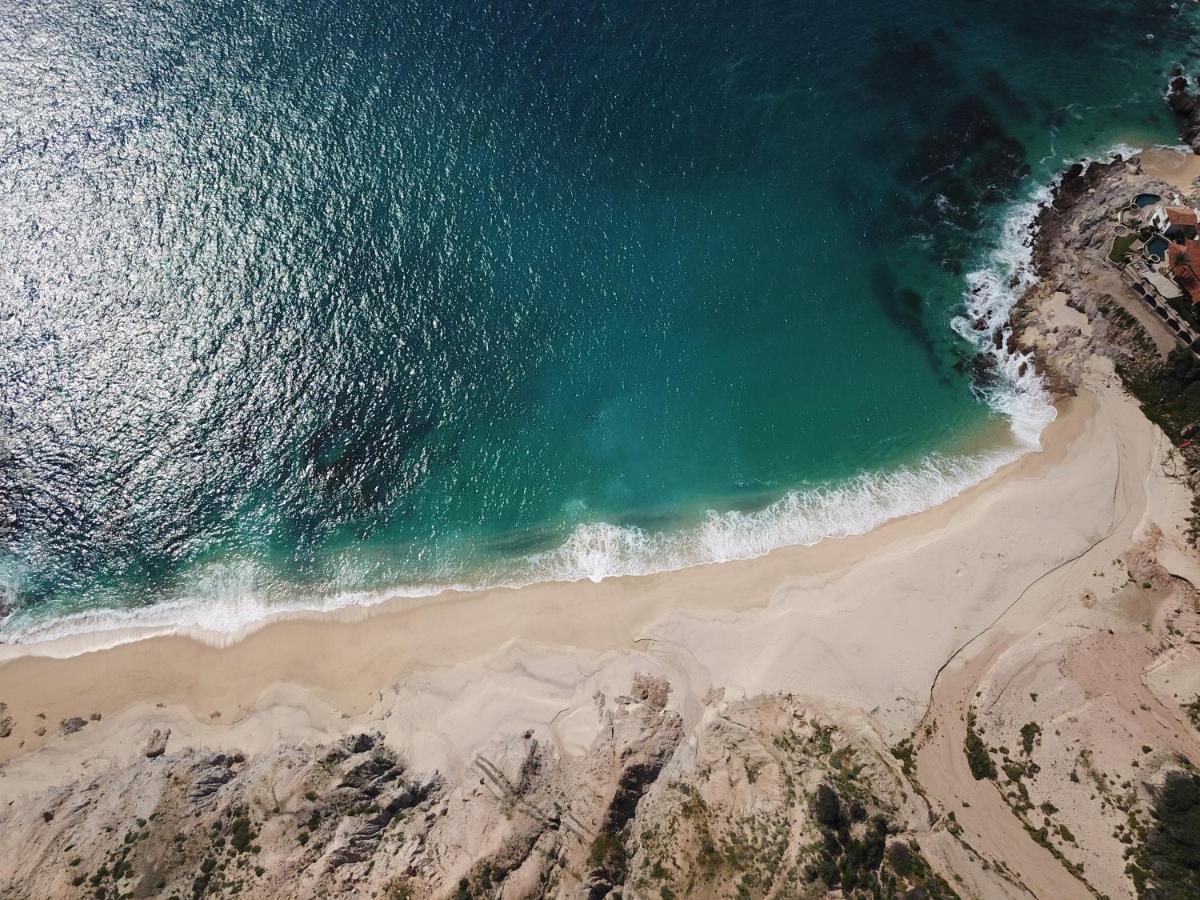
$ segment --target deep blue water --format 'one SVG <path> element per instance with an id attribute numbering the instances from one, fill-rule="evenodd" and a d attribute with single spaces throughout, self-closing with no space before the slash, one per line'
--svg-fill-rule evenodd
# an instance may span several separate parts
<path id="1" fill-rule="evenodd" d="M 15 612 L 0 629 L 12 636 L 72 611 L 146 607 L 185 599 L 216 617 L 219 602 L 315 602 L 351 593 L 643 571 L 840 534 L 944 498 L 1021 444 L 999 407 L 1037 421 L 1039 397 L 1012 387 L 949 327 L 970 287 L 1003 263 L 1004 224 L 1065 161 L 1125 142 L 1173 141 L 1174 127 L 1159 97 L 1170 64 L 1196 62 L 1193 28 L 1169 2 L 868 2 L 507 3 L 268 0 L 244 2 L 14 0 L 0 19 L 0 584 Z"/>

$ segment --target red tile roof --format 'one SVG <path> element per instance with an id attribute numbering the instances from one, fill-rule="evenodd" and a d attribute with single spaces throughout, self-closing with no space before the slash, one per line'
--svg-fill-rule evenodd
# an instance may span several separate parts
<path id="1" fill-rule="evenodd" d="M 1194 301 L 1200 298 L 1200 241 L 1187 241 L 1183 246 L 1173 245 L 1167 250 L 1167 259 L 1173 276 L 1176 282 Z"/>
<path id="2" fill-rule="evenodd" d="M 1165 212 L 1170 225 L 1185 225 L 1197 226 L 1200 222 L 1198 219 L 1196 210 L 1188 207 L 1166 207 Z"/>

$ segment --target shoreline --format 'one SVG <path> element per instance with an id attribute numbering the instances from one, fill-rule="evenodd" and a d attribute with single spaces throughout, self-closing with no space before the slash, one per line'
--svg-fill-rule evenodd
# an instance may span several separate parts
<path id="1" fill-rule="evenodd" d="M 791 490 L 759 510 L 717 512 L 709 509 L 700 523 L 678 531 L 637 533 L 638 537 L 669 548 L 655 567 L 593 575 L 551 565 L 543 576 L 476 586 L 461 583 L 417 585 L 305 597 L 293 602 L 273 602 L 249 596 L 241 600 L 169 600 L 141 607 L 79 611 L 41 620 L 21 621 L 13 633 L 0 638 L 0 663 L 30 655 L 62 658 L 109 649 L 130 642 L 172 636 L 187 637 L 215 647 L 228 647 L 273 624 L 294 620 L 353 621 L 381 610 L 396 611 L 469 596 L 557 585 L 564 586 L 632 578 L 649 578 L 712 566 L 751 562 L 774 554 L 867 535 L 893 522 L 919 515 L 955 499 L 991 479 L 1027 455 L 1042 453 L 1041 432 L 1058 414 L 1048 400 L 1036 433 L 1018 434 L 1012 417 L 1004 412 L 961 435 L 953 448 L 881 473 L 863 473 L 836 485 Z M 566 554 L 582 530 L 632 535 L 629 529 L 600 522 L 577 527 L 562 544 L 522 559 L 552 558 Z M 860 506 L 861 521 L 850 525 L 822 522 L 834 499 L 841 505 Z M 748 531 L 727 557 L 708 544 L 731 528 Z M 621 553 L 625 548 L 618 544 L 599 551 Z M 1014 396 L 1026 388 L 1013 388 Z"/>
<path id="2" fill-rule="evenodd" d="M 292 621 L 357 621 L 362 617 L 495 592 L 631 578 L 652 578 L 694 569 L 750 562 L 776 554 L 869 535 L 892 523 L 923 514 L 954 501 L 998 476 L 1027 456 L 1044 452 L 1043 435 L 1058 415 L 1057 405 L 1026 349 L 1006 338 L 1022 295 L 1036 284 L 1031 230 L 1046 199 L 1040 189 L 1036 198 L 1015 202 L 1002 229 L 1002 238 L 985 267 L 968 273 L 964 307 L 946 326 L 992 365 L 1001 385 L 988 388 L 986 403 L 998 418 L 962 435 L 948 453 L 934 452 L 891 470 L 861 473 L 837 484 L 790 490 L 760 510 L 705 512 L 724 529 L 755 519 L 754 534 L 727 556 L 712 553 L 701 543 L 709 522 L 676 531 L 648 533 L 602 522 L 576 526 L 564 542 L 520 561 L 570 556 L 570 547 L 583 530 L 638 536 L 670 547 L 665 559 L 636 571 L 613 571 L 610 563 L 600 575 L 583 572 L 577 563 L 564 571 L 554 565 L 526 580 L 479 585 L 430 584 L 312 596 L 294 603 L 275 603 L 252 597 L 236 600 L 167 600 L 144 607 L 79 611 L 44 619 L 21 622 L 13 635 L 0 635 L 0 664 L 27 656 L 67 657 L 112 649 L 127 643 L 169 637 L 184 637 L 216 647 L 229 647 L 272 625 Z M 777 511 L 805 505 L 809 499 L 846 494 L 867 508 L 857 524 L 815 527 L 826 511 L 819 501 L 798 518 L 773 525 L 786 533 L 764 538 L 762 522 Z M 925 478 L 926 493 L 896 499 L 898 481 Z M 196 622 L 196 615 L 223 611 L 234 620 L 231 626 L 206 627 Z"/>
<path id="3" fill-rule="evenodd" d="M 268 623 L 227 644 L 181 635 L 152 636 L 70 656 L 26 653 L 0 661 L 0 698 L 22 697 L 21 704 L 8 703 L 18 724 L 12 736 L 29 752 L 38 744 L 29 712 L 41 712 L 51 721 L 97 710 L 107 719 L 154 700 L 184 710 L 201 722 L 218 709 L 224 724 L 233 710 L 252 710 L 260 694 L 277 684 L 295 685 L 355 716 L 366 712 L 364 684 L 391 685 L 422 671 L 466 664 L 520 642 L 597 654 L 627 652 L 671 626 L 672 618 L 703 620 L 753 613 L 764 617 L 786 597 L 799 614 L 830 615 L 853 600 L 798 602 L 795 594 L 822 595 L 839 582 L 862 577 L 864 568 L 886 571 L 912 548 L 931 548 L 948 530 L 972 530 L 979 515 L 1014 493 L 1036 492 L 1039 481 L 1063 466 L 1094 419 L 1090 398 L 1066 399 L 1063 412 L 1047 429 L 1044 451 L 1027 454 L 943 504 L 885 524 L 866 534 L 824 541 L 813 546 L 784 548 L 755 559 L 699 566 L 654 575 L 617 577 L 599 582 L 549 582 L 522 588 L 444 595 L 419 603 L 389 600 L 371 607 L 347 607 L 325 615 L 289 617 Z M 12 758 L 13 740 L 0 745 L 0 761 Z M 895 724 L 899 732 L 913 718 L 903 714 Z M 768 686 L 744 680 L 747 693 Z M 351 658 L 358 670 L 349 675 Z"/>
<path id="4" fill-rule="evenodd" d="M 1122 828 L 1150 829 L 1156 784 L 1200 752 L 1184 703 L 1200 689 L 1200 562 L 1186 532 L 1193 495 L 1167 435 L 1149 420 L 1114 368 L 1136 341 L 1103 301 L 1114 274 L 1094 263 L 1105 210 L 1144 176 L 1138 159 L 1093 166 L 1063 184 L 1030 252 L 1036 278 L 1000 334 L 976 328 L 1009 361 L 1030 354 L 1058 388 L 1055 418 L 1041 431 L 1041 452 L 1027 452 L 945 502 L 855 535 L 667 572 L 409 598 L 269 621 L 228 642 L 207 635 L 146 637 L 75 655 L 49 655 L 50 644 L 0 649 L 0 789 L 0 885 L 20 886 L 15 896 L 74 896 L 70 853 L 125 892 L 136 858 L 140 896 L 222 871 L 222 883 L 261 897 L 308 895 L 457 896 L 558 897 L 600 897 L 665 878 L 689 893 L 687 860 L 706 860 L 706 846 L 766 846 L 788 821 L 777 859 L 789 859 L 795 884 L 813 884 L 811 849 L 839 841 L 819 798 L 862 798 L 860 829 L 890 816 L 875 874 L 942 884 L 976 898 L 1134 896 Z M 731 862 L 704 898 L 743 880 Z M 892 849 L 901 843 L 922 862 L 896 867 Z M 257 829 L 235 854 L 222 835 Z M 770 811 L 752 841 L 741 828 L 763 810 Z M 655 831 L 668 822 L 665 851 Z"/>
<path id="5" fill-rule="evenodd" d="M 174 637 L 190 640 L 217 649 L 229 648 L 271 626 L 295 621 L 351 624 L 378 616 L 399 615 L 433 604 L 462 602 L 471 599 L 522 591 L 583 589 L 590 585 L 667 577 L 697 570 L 706 571 L 715 567 L 740 566 L 786 554 L 802 554 L 827 544 L 839 544 L 866 538 L 890 526 L 919 517 L 959 501 L 998 478 L 1026 459 L 1046 452 L 1044 428 L 1037 448 L 1023 448 L 1011 443 L 986 449 L 977 446 L 971 455 L 946 457 L 953 461 L 967 460 L 989 471 L 977 478 L 952 487 L 947 499 L 937 499 L 915 511 L 889 515 L 865 530 L 825 536 L 812 543 L 785 543 L 756 554 L 712 561 L 690 562 L 673 568 L 592 578 L 587 576 L 475 587 L 456 585 L 430 587 L 428 591 L 395 589 L 338 600 L 333 604 L 274 608 L 269 603 L 257 603 L 254 617 L 240 617 L 236 627 L 212 629 L 186 622 L 138 622 L 140 610 L 101 610 L 94 614 L 98 617 L 129 615 L 135 621 L 86 627 L 60 635 L 52 633 L 73 617 L 50 620 L 31 632 L 50 632 L 51 636 L 0 642 L 0 665 L 26 657 L 46 657 L 60 659 L 109 650 L 131 643 Z M 200 602 L 147 607 L 144 612 L 150 615 L 206 609 Z M 997 422 L 988 424 L 986 431 L 1004 427 L 1006 436 L 1011 438 L 1011 430 Z M 1048 428 L 1052 427 L 1060 414 L 1057 404 Z M 973 433 L 967 443 L 978 444 L 978 435 Z M 79 613 L 80 618 L 90 618 L 92 613 Z"/>

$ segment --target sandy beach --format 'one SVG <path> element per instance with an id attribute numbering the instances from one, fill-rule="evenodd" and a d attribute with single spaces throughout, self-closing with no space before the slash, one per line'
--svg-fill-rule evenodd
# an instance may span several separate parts
<path id="1" fill-rule="evenodd" d="M 225 647 L 188 637 L 156 637 L 60 659 L 53 655 L 76 648 L 51 644 L 4 648 L 0 690 L 17 725 L 2 751 L 10 764 L 4 784 L 11 789 L 20 762 L 42 743 L 34 733 L 39 712 L 51 721 L 100 711 L 104 720 L 88 738 L 93 753 L 113 737 L 113 751 L 137 743 L 149 727 L 170 726 L 177 740 L 213 745 L 261 746 L 272 740 L 310 740 L 353 728 L 355 719 L 388 717 L 388 737 L 422 766 L 457 766 L 489 740 L 532 727 L 555 728 L 593 694 L 642 667 L 669 672 L 698 701 L 713 685 L 748 695 L 768 691 L 803 693 L 872 716 L 888 736 L 910 731 L 924 709 L 933 675 L 948 658 L 994 622 L 1032 580 L 1090 546 L 1107 514 L 1115 473 L 1122 466 L 1148 471 L 1157 443 L 1120 398 L 1086 394 L 1067 402 L 1044 437 L 1046 447 L 941 507 L 884 526 L 873 533 L 770 554 L 766 557 L 656 575 L 439 596 L 413 607 L 410 602 L 272 623 Z M 1124 459 L 1113 437 L 1113 418 L 1123 419 L 1134 440 Z M 281 703 L 296 713 L 280 720 Z"/>

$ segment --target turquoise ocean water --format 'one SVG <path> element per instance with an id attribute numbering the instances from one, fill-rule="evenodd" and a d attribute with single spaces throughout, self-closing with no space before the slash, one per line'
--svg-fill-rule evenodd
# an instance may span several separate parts
<path id="1" fill-rule="evenodd" d="M 129 1 L 16 0 L 0 22 L 0 600 L 10 608 L 0 639 L 29 640 L 131 620 L 231 628 L 274 608 L 329 606 L 450 585 L 508 584 L 660 570 L 857 532 L 945 499 L 1035 444 L 1051 413 L 1036 377 L 970 334 L 972 321 L 998 328 L 1022 280 L 1022 228 L 1039 188 L 1069 161 L 1125 144 L 1173 143 L 1176 129 L 1159 97 L 1171 64 L 1197 64 L 1194 24 L 1171 3 L 1070 0 L 1053 4 L 870 0 L 853 5 L 808 2 L 383 2 L 379 0 Z"/>

